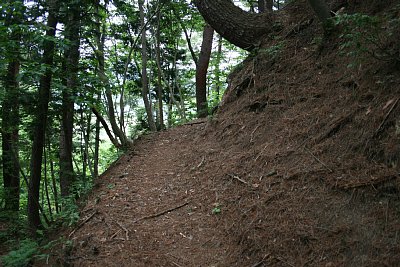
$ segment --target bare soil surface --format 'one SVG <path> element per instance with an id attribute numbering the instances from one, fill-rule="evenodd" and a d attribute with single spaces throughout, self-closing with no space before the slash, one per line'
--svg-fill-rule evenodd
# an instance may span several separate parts
<path id="1" fill-rule="evenodd" d="M 74 266 L 371 266 L 400 266 L 400 72 L 399 63 L 366 58 L 355 70 L 346 67 L 354 60 L 339 53 L 340 38 L 334 35 L 321 47 L 314 37 L 322 35 L 321 28 L 304 1 L 297 1 L 287 8 L 287 20 L 279 38 L 264 41 L 258 53 L 236 68 L 229 78 L 229 87 L 217 112 L 212 118 L 180 126 L 170 130 L 141 137 L 134 146 L 100 177 L 81 213 L 81 220 L 75 228 L 66 230 L 63 234 L 72 242 L 72 246 L 52 258 L 59 264 Z M 400 15 L 396 1 L 388 1 L 387 6 L 375 5 L 378 1 L 332 1 L 337 8 L 346 3 L 348 12 L 360 11 L 379 16 L 391 12 Z M 272 57 L 266 49 L 279 45 L 283 50 Z M 385 42 L 398 42 L 399 38 Z"/>
<path id="2" fill-rule="evenodd" d="M 221 214 L 213 214 L 212 211 L 218 200 L 218 193 L 215 187 L 215 177 L 209 177 L 202 174 L 208 160 L 204 157 L 193 157 L 193 149 L 212 149 L 216 144 L 207 142 L 202 138 L 193 138 L 203 131 L 206 123 L 183 126 L 164 132 L 143 137 L 136 144 L 134 150 L 121 158 L 112 169 L 104 174 L 84 211 L 83 221 L 88 220 L 81 227 L 70 235 L 76 244 L 73 251 L 74 263 L 78 266 L 156 266 L 216 266 L 222 262 L 231 262 L 226 234 L 218 227 L 221 222 Z"/>

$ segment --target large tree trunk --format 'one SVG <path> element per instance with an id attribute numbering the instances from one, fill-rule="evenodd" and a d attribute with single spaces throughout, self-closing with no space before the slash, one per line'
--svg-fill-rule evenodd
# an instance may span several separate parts
<path id="1" fill-rule="evenodd" d="M 28 194 L 28 221 L 30 230 L 33 237 L 36 233 L 36 230 L 41 226 L 41 222 L 39 212 L 39 198 L 43 151 L 45 136 L 45 131 L 47 124 L 48 105 L 50 97 L 50 93 L 52 76 L 52 69 L 55 46 L 53 38 L 55 37 L 57 21 L 56 13 L 58 12 L 58 4 L 56 0 L 52 0 L 50 6 L 47 21 L 46 39 L 43 45 L 43 54 L 42 65 L 47 66 L 46 70 L 40 80 L 38 95 L 38 104 L 35 121 L 34 132 L 34 138 L 32 148 L 31 169 L 31 173 L 29 181 Z"/>
<path id="2" fill-rule="evenodd" d="M 204 28 L 203 33 L 203 39 L 201 47 L 201 50 L 197 66 L 196 67 L 196 94 L 197 114 L 199 118 L 203 118 L 208 115 L 207 94 L 207 73 L 212 47 L 213 38 L 214 30 L 211 26 L 207 24 Z"/>
<path id="3" fill-rule="evenodd" d="M 273 21 L 271 13 L 267 12 L 260 14 L 255 14 L 244 11 L 240 8 L 234 5 L 231 0 L 194 0 L 195 4 L 204 18 L 217 32 L 231 43 L 243 49 L 250 50 L 258 46 L 264 36 L 272 32 Z"/>
<path id="4" fill-rule="evenodd" d="M 8 64 L 7 71 L 3 81 L 4 89 L 4 99 L 2 105 L 2 150 L 3 180 L 5 192 L 5 210 L 19 211 L 20 190 L 19 161 L 19 151 L 18 147 L 19 137 L 19 84 L 17 79 L 20 68 L 20 52 L 19 47 L 21 39 L 21 33 L 15 26 L 10 34 L 10 40 L 12 43 L 12 50 L 7 53 Z M 6 26 L 17 25 L 21 23 L 22 19 L 22 11 L 20 8 L 16 8 L 12 13 L 7 14 L 5 22 Z M 23 1 L 18 0 L 16 1 L 10 1 L 11 6 L 16 7 L 23 7 Z"/>
<path id="5" fill-rule="evenodd" d="M 70 4 L 69 12 L 67 15 L 67 21 L 65 25 L 65 38 L 71 42 L 65 53 L 65 73 L 66 77 L 65 82 L 65 86 L 62 93 L 62 122 L 60 138 L 60 176 L 61 196 L 69 196 L 71 186 L 75 180 L 75 176 L 73 168 L 72 152 L 73 148 L 73 128 L 74 106 L 74 97 L 76 93 L 78 84 L 78 73 L 80 38 L 80 3 Z"/>
<path id="6" fill-rule="evenodd" d="M 4 82 L 5 96 L 3 103 L 2 118 L 2 148 L 3 178 L 5 193 L 5 209 L 8 210 L 19 211 L 19 205 L 20 181 L 19 170 L 19 164 L 18 147 L 19 133 L 18 129 L 19 125 L 19 105 L 18 101 L 19 95 L 19 86 L 17 80 L 17 76 L 19 73 L 20 64 L 18 58 L 14 58 L 8 65 L 6 77 Z"/>
<path id="7" fill-rule="evenodd" d="M 204 19 L 222 36 L 231 43 L 239 47 L 247 50 L 251 50 L 259 45 L 262 39 L 268 34 L 273 32 L 273 17 L 272 12 L 263 12 L 259 14 L 255 14 L 245 11 L 234 5 L 234 3 L 230 0 L 193 0 Z M 330 12 L 325 0 L 307 0 L 320 20 L 323 24 L 325 31 L 329 30 L 329 24 Z M 265 0 L 266 4 L 270 4 L 270 0 Z"/>
<path id="8" fill-rule="evenodd" d="M 144 7 L 143 9 L 144 1 L 142 0 L 138 1 L 139 5 L 140 17 L 141 27 L 145 29 L 142 32 L 142 46 L 141 50 L 142 60 L 142 96 L 145 107 L 147 118 L 148 125 L 151 131 L 157 131 L 150 102 L 148 97 L 149 91 L 147 72 L 147 47 L 146 30 L 145 28 L 146 26 L 144 18 Z"/>

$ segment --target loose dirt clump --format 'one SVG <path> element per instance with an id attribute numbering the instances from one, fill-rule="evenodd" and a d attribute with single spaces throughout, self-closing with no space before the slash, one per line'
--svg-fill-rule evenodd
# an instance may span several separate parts
<path id="1" fill-rule="evenodd" d="M 322 34 L 309 9 L 302 13 L 291 14 L 279 38 L 265 42 L 254 56 L 250 57 L 233 72 L 229 79 L 229 88 L 215 116 L 205 121 L 198 121 L 166 131 L 141 137 L 130 151 L 119 159 L 111 168 L 100 177 L 83 210 L 80 223 L 64 235 L 73 243 L 65 254 L 56 256 L 59 263 L 75 266 L 346 266 L 399 266 L 400 258 L 400 163 L 400 76 L 398 63 L 366 58 L 356 70 L 346 67 L 353 59 L 339 54 L 339 36 L 332 35 L 321 45 L 316 38 Z M 367 9 L 366 1 L 336 1 L 331 4 L 339 8 L 345 6 L 352 11 Z M 368 13 L 377 15 L 384 14 L 385 8 Z M 304 1 L 296 1 L 293 5 L 305 5 Z M 298 9 L 288 6 L 288 13 Z"/>

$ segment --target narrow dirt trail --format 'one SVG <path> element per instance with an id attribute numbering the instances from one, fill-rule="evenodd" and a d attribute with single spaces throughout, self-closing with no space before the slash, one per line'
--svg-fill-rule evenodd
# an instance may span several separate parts
<path id="1" fill-rule="evenodd" d="M 198 176 L 198 170 L 203 164 L 201 157 L 196 161 L 193 157 L 193 152 L 198 146 L 210 146 L 192 138 L 206 126 L 202 124 L 186 125 L 167 131 L 143 137 L 136 144 L 133 151 L 125 155 L 108 171 L 100 179 L 89 199 L 89 203 L 82 212 L 82 218 L 77 230 L 70 233 L 70 237 L 75 243 L 70 259 L 73 266 L 218 266 L 221 261 L 225 264 L 229 261 L 224 241 L 225 235 L 217 230 L 218 214 L 212 214 L 213 200 L 207 199 L 213 189 L 211 181 Z"/>

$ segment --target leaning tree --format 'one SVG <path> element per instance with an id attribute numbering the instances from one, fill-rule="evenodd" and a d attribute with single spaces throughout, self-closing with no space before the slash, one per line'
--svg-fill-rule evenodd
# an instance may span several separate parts
<path id="1" fill-rule="evenodd" d="M 273 27 L 275 18 L 273 12 L 264 12 L 258 14 L 247 12 L 236 6 L 234 4 L 231 0 L 194 0 L 194 3 L 206 21 L 222 36 L 231 43 L 245 50 L 251 50 L 259 45 L 263 37 L 268 34 L 273 32 Z M 330 16 L 330 12 L 325 0 L 307 0 L 320 20 L 325 26 Z"/>

